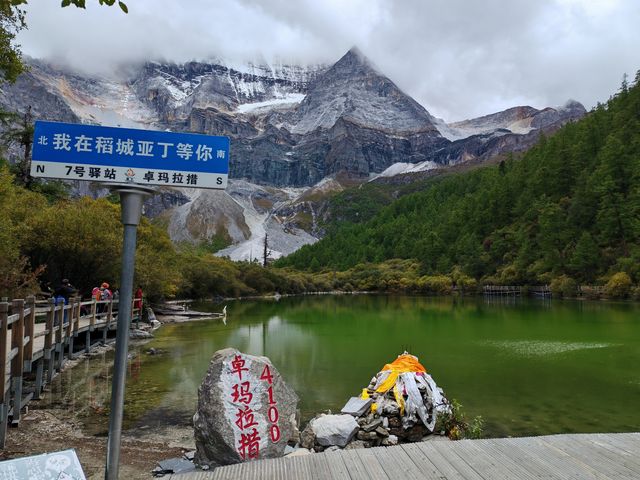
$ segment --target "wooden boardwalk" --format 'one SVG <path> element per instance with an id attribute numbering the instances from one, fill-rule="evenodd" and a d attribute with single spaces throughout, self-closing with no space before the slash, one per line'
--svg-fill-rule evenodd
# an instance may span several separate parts
<path id="1" fill-rule="evenodd" d="M 117 301 L 83 301 L 79 298 L 72 298 L 67 305 L 50 302 L 38 303 L 30 296 L 26 301 L 21 299 L 0 303 L 0 379 L 4 379 L 0 394 L 0 448 L 4 448 L 7 428 L 10 421 L 13 426 L 19 425 L 22 410 L 30 400 L 39 398 L 45 385 L 62 369 L 66 360 L 74 357 L 79 347 L 87 353 L 95 343 L 107 343 L 108 333 L 117 327 Z M 27 393 L 24 383 L 25 376 L 32 377 L 32 385 Z M 132 319 L 139 319 L 138 309 L 132 308 Z"/>
<path id="2" fill-rule="evenodd" d="M 295 457 L 256 461 L 219 468 L 213 471 L 171 475 L 171 480 L 236 480 L 249 479 L 272 480 L 282 479 L 293 480 L 327 479 L 354 480 L 396 480 L 511 480 L 557 479 L 575 480 L 640 479 L 640 433 L 622 433 L 618 434 L 579 434 L 518 438 L 467 440 L 453 442 L 433 441 L 405 444 L 401 446 L 346 450 Z"/>

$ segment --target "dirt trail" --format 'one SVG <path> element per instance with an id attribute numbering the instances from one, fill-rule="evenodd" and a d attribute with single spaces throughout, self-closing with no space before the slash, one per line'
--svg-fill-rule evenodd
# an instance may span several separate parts
<path id="1" fill-rule="evenodd" d="M 0 450 L 0 460 L 9 459 L 72 448 L 75 449 L 88 480 L 104 479 L 107 437 L 86 436 L 82 431 L 81 423 L 71 414 L 61 409 L 37 409 L 37 402 L 31 402 L 29 413 L 23 417 L 18 428 L 9 429 L 5 450 Z M 152 478 L 151 472 L 158 461 L 182 456 L 184 452 L 193 448 L 190 428 L 161 431 L 124 431 L 121 452 L 120 478 L 135 480 Z"/>

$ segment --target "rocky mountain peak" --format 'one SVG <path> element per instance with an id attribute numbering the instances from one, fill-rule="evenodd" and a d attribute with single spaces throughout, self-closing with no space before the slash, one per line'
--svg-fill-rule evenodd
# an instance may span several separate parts
<path id="1" fill-rule="evenodd" d="M 355 74 L 366 74 L 375 70 L 370 61 L 358 48 L 354 46 L 341 57 L 328 71 L 333 71 L 333 75 L 345 75 L 352 76 Z"/>
<path id="2" fill-rule="evenodd" d="M 441 136 L 434 125 L 434 119 L 422 106 L 403 92 L 388 78 L 374 68 L 369 61 L 355 46 L 323 74 L 317 77 L 294 116 L 288 120 L 287 128 L 292 132 L 298 134 L 305 134 L 318 129 L 330 129 L 341 119 L 364 127 L 388 132 L 403 133 L 429 132 L 435 137 Z"/>

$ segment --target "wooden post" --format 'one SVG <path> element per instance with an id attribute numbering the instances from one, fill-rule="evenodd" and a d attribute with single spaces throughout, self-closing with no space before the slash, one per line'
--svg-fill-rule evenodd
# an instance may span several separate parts
<path id="1" fill-rule="evenodd" d="M 49 309 L 47 313 L 45 326 L 46 332 L 45 336 L 43 358 L 46 362 L 47 366 L 47 383 L 51 383 L 55 368 L 54 355 L 52 355 L 53 337 L 53 333 L 55 320 L 55 299 L 49 299 Z"/>
<path id="2" fill-rule="evenodd" d="M 58 318 L 56 330 L 56 346 L 54 355 L 56 359 L 55 363 L 57 371 L 61 371 L 63 364 L 63 358 L 64 354 L 63 343 L 63 330 L 64 326 L 65 306 L 64 300 L 60 300 L 58 303 Z"/>
<path id="3" fill-rule="evenodd" d="M 7 342 L 8 326 L 7 322 L 8 316 L 8 303 L 4 301 L 0 303 L 0 380 L 1 384 L 0 391 L 0 448 L 4 449 L 6 441 L 6 436 L 8 417 L 8 400 L 6 388 L 7 364 Z"/>
<path id="4" fill-rule="evenodd" d="M 80 321 L 82 312 L 82 298 L 80 297 L 76 297 L 77 303 L 76 309 L 76 313 L 73 334 L 74 332 L 74 337 L 77 337 L 79 328 L 80 326 Z"/>
<path id="5" fill-rule="evenodd" d="M 105 344 L 106 346 L 107 341 L 107 337 L 113 315 L 113 300 L 110 300 L 108 304 L 107 317 L 107 318 L 103 333 L 103 344 Z"/>
<path id="6" fill-rule="evenodd" d="M 96 313 L 97 307 L 95 298 L 93 298 L 91 304 L 90 319 L 90 323 L 88 328 L 86 332 L 85 341 L 85 352 L 90 354 L 91 346 L 91 332 L 93 332 L 95 328 L 96 320 Z"/>
<path id="7" fill-rule="evenodd" d="M 91 314 L 90 323 L 90 330 L 93 331 L 95 327 L 96 323 L 96 319 L 97 305 L 95 298 L 92 301 L 91 307 L 91 311 L 90 316 Z"/>
<path id="8" fill-rule="evenodd" d="M 24 299 L 17 299 L 12 301 L 12 312 L 17 313 L 19 317 L 17 321 L 12 324 L 12 339 L 11 344 L 13 350 L 17 348 L 17 353 L 12 360 L 11 369 L 12 386 L 13 410 L 12 424 L 15 425 L 19 424 L 22 404 L 22 396 L 24 357 Z"/>
<path id="9" fill-rule="evenodd" d="M 25 336 L 29 336 L 29 343 L 25 346 L 24 359 L 24 368 L 25 372 L 31 372 L 32 370 L 33 353 L 34 343 L 36 309 L 35 296 L 28 296 L 26 300 L 26 305 L 29 310 L 28 314 L 25 318 Z"/>
<path id="10" fill-rule="evenodd" d="M 78 298 L 74 297 L 69 300 L 71 305 L 70 310 L 69 320 L 67 328 L 68 352 L 68 358 L 69 360 L 73 359 L 74 338 L 75 332 L 75 319 L 79 308 L 79 304 L 77 304 L 77 299 Z"/>

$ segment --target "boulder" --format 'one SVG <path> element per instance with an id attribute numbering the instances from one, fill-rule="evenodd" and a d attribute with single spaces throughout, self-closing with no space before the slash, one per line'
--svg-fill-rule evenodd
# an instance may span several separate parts
<path id="1" fill-rule="evenodd" d="M 375 440 L 379 437 L 378 436 L 376 432 L 371 432 L 359 431 L 357 434 L 357 438 L 358 440 L 367 441 L 371 441 Z"/>
<path id="2" fill-rule="evenodd" d="M 233 349 L 223 349 L 213 355 L 206 375 L 199 388 L 197 411 L 193 418 L 196 449 L 194 461 L 197 465 L 212 467 L 242 462 L 260 458 L 270 458 L 283 456 L 286 445 L 292 439 L 297 438 L 296 413 L 298 398 L 294 391 L 287 385 L 268 358 L 249 355 Z"/>
<path id="3" fill-rule="evenodd" d="M 388 437 L 383 439 L 382 441 L 382 445 L 385 446 L 390 446 L 397 445 L 398 443 L 398 437 L 394 435 L 389 435 Z"/>
<path id="4" fill-rule="evenodd" d="M 131 329 L 129 332 L 129 338 L 132 339 L 149 339 L 154 338 L 153 334 L 150 333 L 143 330 L 137 329 Z"/>
<path id="5" fill-rule="evenodd" d="M 358 440 L 354 440 L 348 444 L 345 448 L 345 450 L 354 449 L 365 448 L 365 442 Z"/>
<path id="6" fill-rule="evenodd" d="M 324 415 L 314 419 L 311 422 L 311 427 L 316 437 L 316 441 L 319 445 L 327 447 L 335 445 L 341 447 L 345 447 L 357 432 L 359 428 L 358 424 L 352 415 L 344 414 L 342 415 Z"/>
<path id="7" fill-rule="evenodd" d="M 315 434 L 311 426 L 311 421 L 300 434 L 300 439 L 299 444 L 304 448 L 309 449 L 313 448 L 316 439 Z"/>
<path id="8" fill-rule="evenodd" d="M 366 432 L 370 432 L 383 425 L 383 422 L 381 418 L 378 418 L 373 420 L 369 423 L 361 427 Z"/>
<path id="9" fill-rule="evenodd" d="M 286 454 L 286 457 L 295 457 L 308 455 L 314 453 L 313 450 L 311 450 L 304 448 L 297 448 L 299 449 L 295 449 L 291 452 Z"/>

